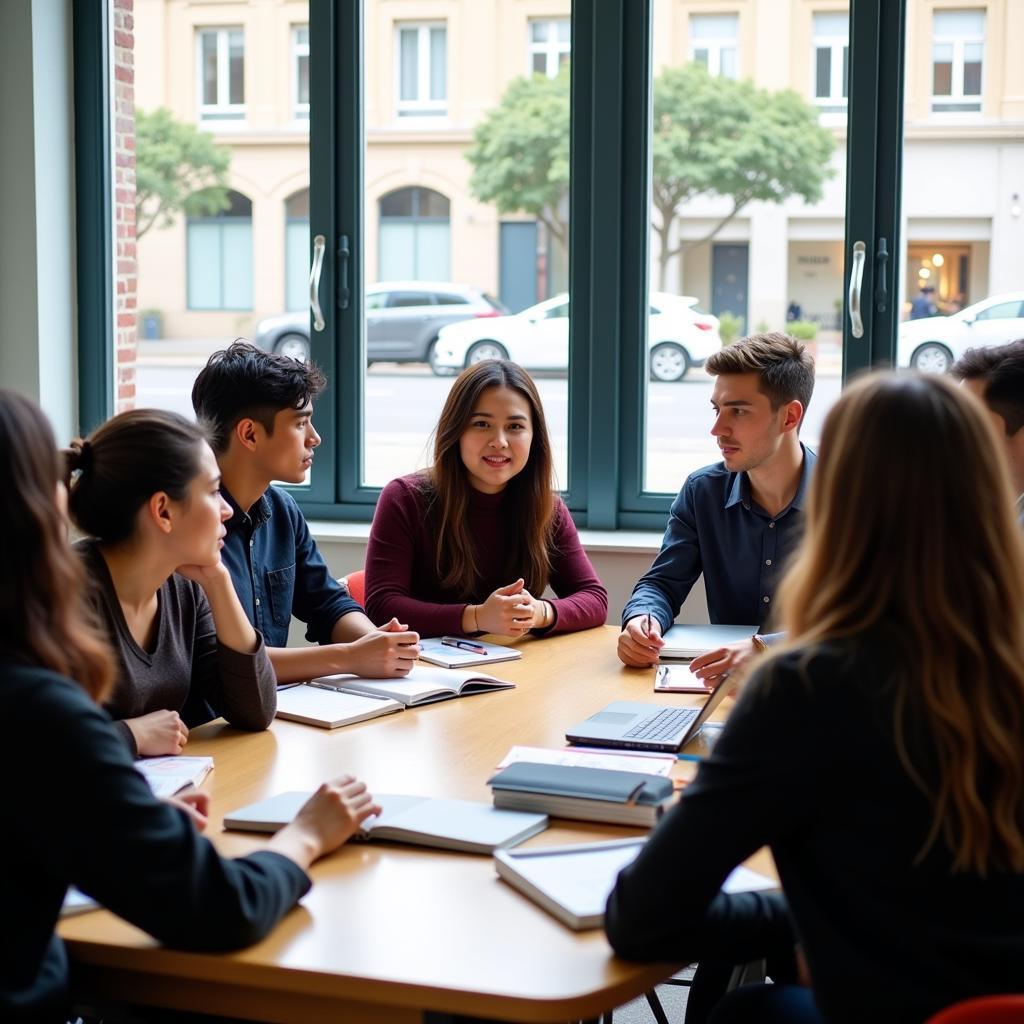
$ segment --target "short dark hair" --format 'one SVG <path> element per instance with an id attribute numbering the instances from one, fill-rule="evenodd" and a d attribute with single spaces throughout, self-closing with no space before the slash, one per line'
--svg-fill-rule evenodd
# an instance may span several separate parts
<path id="1" fill-rule="evenodd" d="M 85 534 L 107 543 L 116 544 L 130 537 L 135 530 L 137 513 L 153 494 L 163 491 L 174 501 L 185 501 L 194 478 L 199 474 L 201 453 L 206 439 L 201 428 L 175 412 L 153 409 L 136 409 L 119 414 L 96 429 L 86 440 L 75 440 L 64 454 L 69 511 L 74 522 Z"/>
<path id="2" fill-rule="evenodd" d="M 803 344 L 791 335 L 780 332 L 764 332 L 745 337 L 710 355 L 704 367 L 713 376 L 735 374 L 757 373 L 760 377 L 760 391 L 768 397 L 773 411 L 792 400 L 798 400 L 806 411 L 813 393 L 815 373 L 814 361 Z"/>
<path id="3" fill-rule="evenodd" d="M 269 434 L 273 433 L 275 415 L 283 409 L 301 409 L 326 387 L 326 379 L 317 366 L 289 357 L 267 352 L 245 341 L 237 340 L 226 349 L 213 353 L 195 380 L 192 391 L 192 405 L 197 417 L 206 429 L 216 454 L 223 454 L 228 448 L 232 430 L 241 419 L 250 418 L 260 423 Z"/>
<path id="4" fill-rule="evenodd" d="M 1004 420 L 1007 436 L 1012 436 L 1024 426 L 1024 338 L 998 346 L 969 348 L 949 371 L 956 380 L 980 380 L 984 382 L 984 400 L 986 405 Z"/>

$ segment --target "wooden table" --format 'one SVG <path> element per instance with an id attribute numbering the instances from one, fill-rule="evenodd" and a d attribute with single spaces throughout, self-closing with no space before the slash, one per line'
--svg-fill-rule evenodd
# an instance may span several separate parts
<path id="1" fill-rule="evenodd" d="M 679 965 L 637 965 L 615 959 L 601 931 L 574 933 L 497 879 L 491 858 L 392 845 L 351 843 L 313 866 L 314 888 L 262 943 L 234 955 L 206 955 L 169 950 L 106 911 L 87 914 L 61 923 L 80 989 L 95 996 L 279 1022 L 414 1022 L 427 1009 L 521 1021 L 563 1021 L 592 1018 L 647 991 Z M 626 670 L 615 657 L 615 628 L 604 627 L 570 636 L 522 640 L 523 660 L 495 665 L 494 674 L 517 683 L 517 689 L 444 702 L 331 731 L 278 720 L 264 733 L 245 734 L 215 722 L 194 731 L 185 753 L 214 755 L 217 765 L 204 786 L 213 799 L 208 833 L 223 854 L 238 855 L 261 847 L 262 839 L 221 831 L 222 815 L 244 804 L 285 790 L 312 789 L 324 778 L 346 772 L 358 774 L 374 791 L 491 800 L 486 781 L 511 744 L 563 746 L 565 729 L 615 699 L 695 704 L 699 696 L 654 697 L 653 670 Z M 530 843 L 541 845 L 632 834 L 611 826 L 558 822 Z M 692 773 L 692 763 L 680 762 L 679 774 Z"/>

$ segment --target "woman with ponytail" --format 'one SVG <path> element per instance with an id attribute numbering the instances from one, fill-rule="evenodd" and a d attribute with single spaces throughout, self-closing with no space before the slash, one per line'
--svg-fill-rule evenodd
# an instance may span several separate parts
<path id="1" fill-rule="evenodd" d="M 688 1024 L 706 1019 L 716 978 L 723 984 L 733 965 L 767 956 L 772 985 L 739 990 L 718 1004 L 710 1021 L 919 1023 L 951 1003 L 977 995 L 1021 991 L 1024 981 L 1024 547 L 999 439 L 981 405 L 943 377 L 879 373 L 848 387 L 827 416 L 810 493 L 805 536 L 780 592 L 781 621 L 790 641 L 756 666 L 712 753 L 634 863 L 622 872 L 609 901 L 605 928 L 616 951 L 629 959 L 701 962 L 686 1017 Z M 784 893 L 723 894 L 720 885 L 733 868 L 765 844 L 771 848 Z M 799 940 L 810 987 L 793 986 Z"/>
<path id="2" fill-rule="evenodd" d="M 99 702 L 108 696 L 117 668 L 106 643 L 81 602 L 85 581 L 81 562 L 68 546 L 59 461 L 50 425 L 32 401 L 8 391 L 0 391 L 0 556 L 4 580 L 0 592 L 0 718 L 5 730 L 0 750 L 0 774 L 5 779 L 4 840 L 0 847 L 0 904 L 5 914 L 0 939 L 0 1021 L 64 1021 L 70 1016 L 67 953 L 54 930 L 66 890 L 72 883 L 120 917 L 179 949 L 230 950 L 259 941 L 312 885 L 306 871 L 313 860 L 341 845 L 367 816 L 380 811 L 363 784 L 345 775 L 321 786 L 292 822 L 258 852 L 236 859 L 223 859 L 193 825 L 200 815 L 155 799 Z M 89 444 L 80 447 L 74 463 L 88 472 Z M 96 441 L 98 463 L 105 446 Z M 198 545 L 189 555 L 205 555 Z"/>
<path id="3" fill-rule="evenodd" d="M 88 538 L 77 545 L 91 581 L 90 598 L 117 656 L 114 686 L 106 705 L 135 756 L 179 754 L 191 727 L 220 716 L 240 728 L 256 731 L 267 728 L 276 711 L 276 680 L 261 638 L 245 616 L 220 555 L 225 522 L 232 512 L 219 493 L 220 474 L 215 458 L 200 429 L 174 412 L 136 410 L 117 415 L 66 453 L 70 513 L 75 524 Z"/>

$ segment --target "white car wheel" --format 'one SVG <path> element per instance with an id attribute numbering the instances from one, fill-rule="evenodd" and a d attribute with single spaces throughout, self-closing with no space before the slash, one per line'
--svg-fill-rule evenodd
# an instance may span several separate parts
<path id="1" fill-rule="evenodd" d="M 274 347 L 274 353 L 304 362 L 309 360 L 309 340 L 297 334 L 286 334 L 277 341 Z"/>
<path id="2" fill-rule="evenodd" d="M 953 359 L 951 352 L 943 345 L 933 342 L 929 342 L 919 347 L 914 353 L 910 362 L 912 368 L 921 372 L 940 374 L 944 374 L 952 367 Z"/>
<path id="3" fill-rule="evenodd" d="M 689 368 L 689 359 L 685 350 L 680 346 L 674 343 L 667 342 L 658 344 L 650 352 L 650 375 L 652 380 L 663 382 L 674 382 L 681 381 L 685 376 Z"/>
<path id="4" fill-rule="evenodd" d="M 465 364 L 467 368 L 484 360 L 504 360 L 508 358 L 508 354 L 503 346 L 493 341 L 482 341 L 473 345 L 467 353 Z"/>

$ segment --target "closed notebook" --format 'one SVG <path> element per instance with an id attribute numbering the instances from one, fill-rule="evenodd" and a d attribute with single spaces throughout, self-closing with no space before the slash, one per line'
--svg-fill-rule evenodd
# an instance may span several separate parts
<path id="1" fill-rule="evenodd" d="M 728 644 L 749 640 L 758 630 L 758 626 L 715 624 L 708 625 L 692 624 L 677 624 L 670 627 L 663 637 L 665 643 L 660 653 L 660 661 L 671 661 L 675 660 L 688 661 Z"/>
<path id="2" fill-rule="evenodd" d="M 565 765 L 516 762 L 489 779 L 495 806 L 514 809 L 543 811 L 553 816 L 627 825 L 652 826 L 671 804 L 674 790 L 670 779 L 643 773 Z"/>
<path id="3" fill-rule="evenodd" d="M 385 840 L 471 853 L 490 854 L 496 849 L 514 846 L 546 828 L 549 820 L 544 814 L 500 810 L 485 804 L 460 800 L 386 794 L 375 796 L 382 809 L 381 815 L 368 820 L 354 838 L 358 840 Z M 224 817 L 225 829 L 273 833 L 292 821 L 300 808 L 311 794 L 307 792 L 287 792 L 240 809 Z"/>
<path id="4" fill-rule="evenodd" d="M 392 699 L 353 694 L 306 685 L 300 685 L 278 690 L 276 717 L 323 728 L 332 729 L 404 710 L 404 705 Z"/>
<path id="5" fill-rule="evenodd" d="M 442 638 L 425 638 L 420 641 L 420 660 L 445 668 L 456 669 L 478 665 L 484 666 L 496 663 L 521 659 L 522 653 L 516 649 L 475 639 L 467 642 L 480 649 L 476 651 L 448 645 L 442 643 Z"/>
<path id="6" fill-rule="evenodd" d="M 600 927 L 603 921 L 605 906 L 620 871 L 634 860 L 642 849 L 645 839 L 634 838 L 518 851 L 497 851 L 494 856 L 497 873 L 507 883 L 573 930 L 581 930 Z M 778 883 L 741 865 L 734 869 L 723 883 L 722 892 L 729 893 L 778 889 Z"/>
<path id="7" fill-rule="evenodd" d="M 416 666 L 403 678 L 371 679 L 345 674 L 326 676 L 315 679 L 309 685 L 353 693 L 359 693 L 390 698 L 406 706 L 417 706 L 457 697 L 513 688 L 514 684 L 483 673 L 465 672 Z"/>

